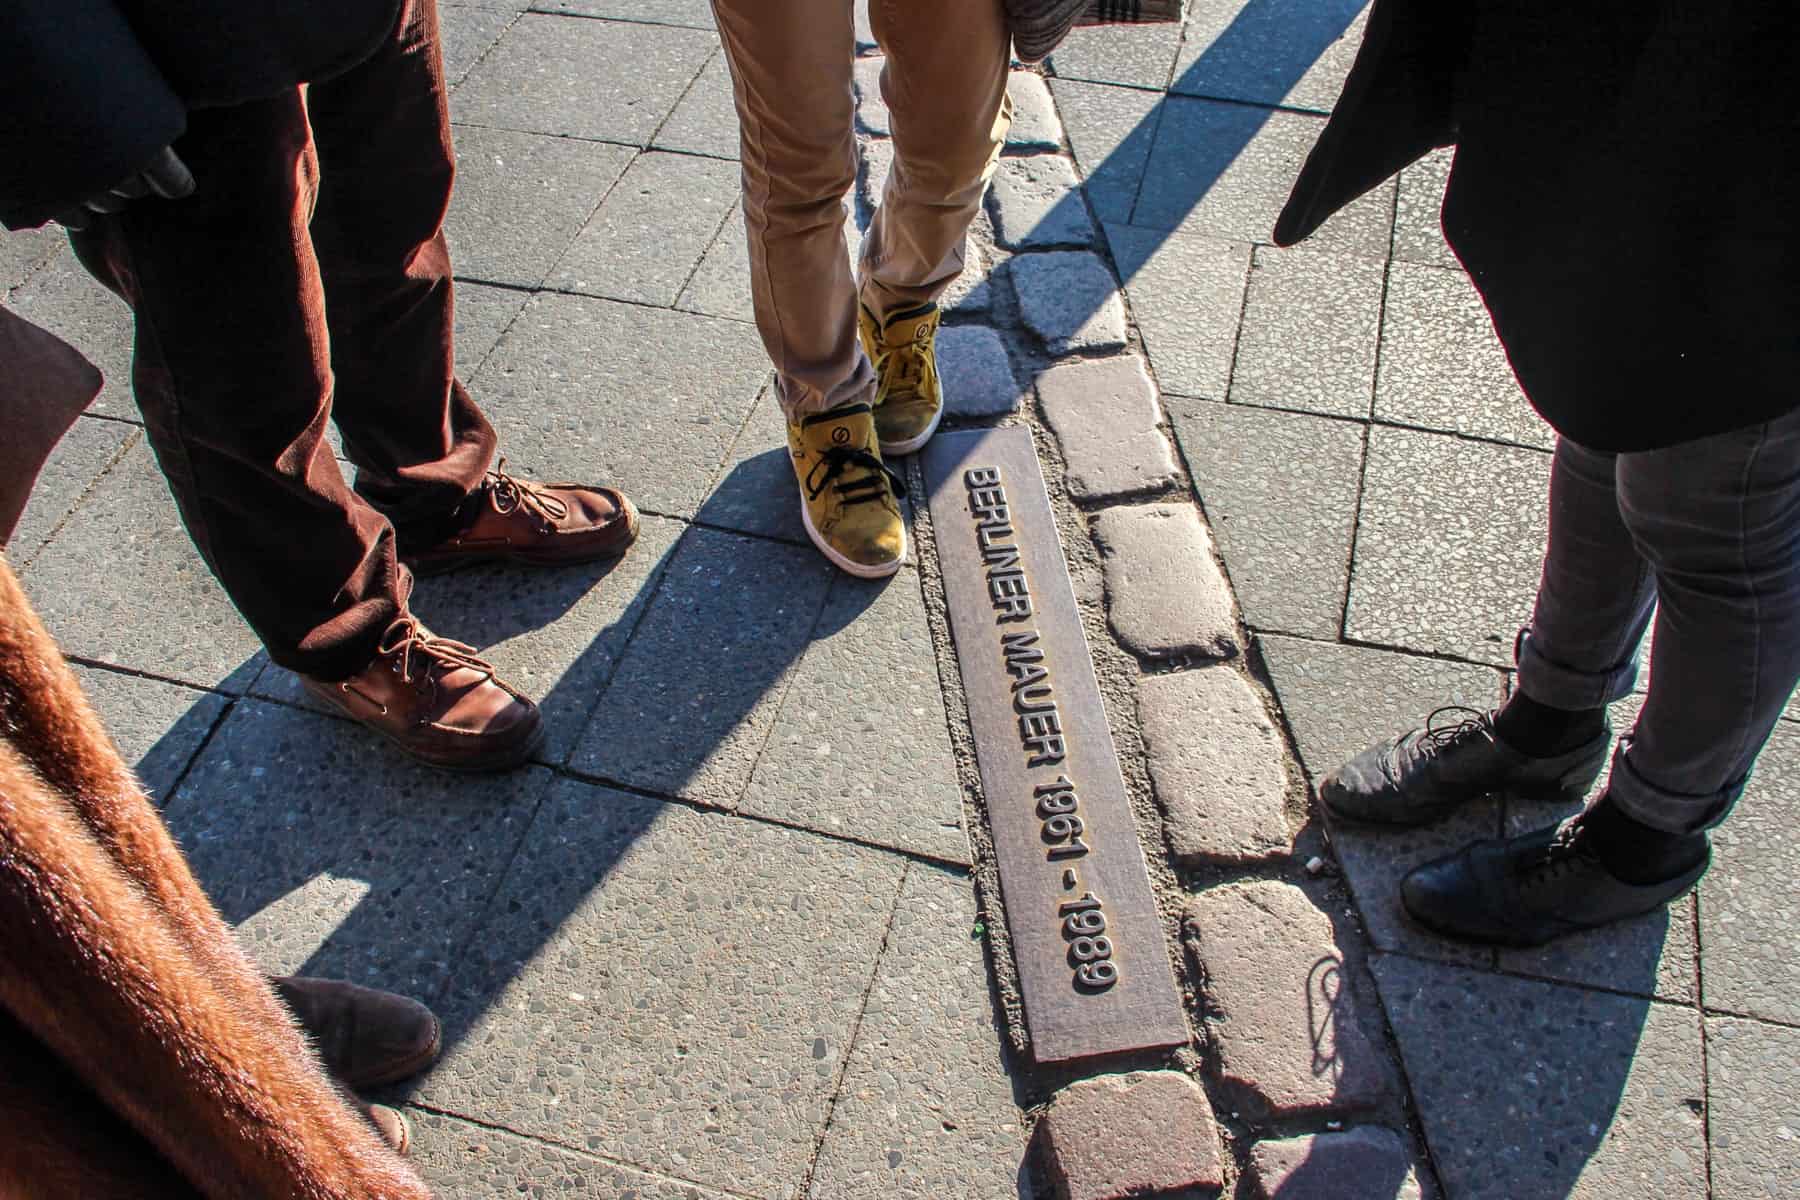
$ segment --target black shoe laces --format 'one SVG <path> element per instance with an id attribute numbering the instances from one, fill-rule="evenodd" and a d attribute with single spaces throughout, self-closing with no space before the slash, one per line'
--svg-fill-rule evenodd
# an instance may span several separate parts
<path id="1" fill-rule="evenodd" d="M 878 501 L 891 489 L 896 497 L 905 497 L 906 489 L 902 479 L 878 457 L 863 449 L 835 445 L 827 448 L 809 472 L 806 483 L 809 499 L 815 500 L 837 480 L 835 490 L 845 505 Z M 863 469 L 865 473 L 853 478 L 842 478 L 853 467 Z"/>
<path id="2" fill-rule="evenodd" d="M 1523 864 L 1519 882 L 1522 888 L 1540 887 L 1555 882 L 1578 867 L 1597 861 L 1579 817 L 1571 817 L 1558 827 L 1555 834 L 1534 859 Z"/>
<path id="3" fill-rule="evenodd" d="M 1433 710 L 1427 717 L 1424 734 L 1420 740 L 1421 753 L 1425 757 L 1432 757 L 1478 735 L 1493 740 L 1494 736 L 1490 714 L 1463 706 L 1450 705 Z M 1452 724 L 1439 724 L 1439 718 L 1464 713 L 1461 719 Z"/>

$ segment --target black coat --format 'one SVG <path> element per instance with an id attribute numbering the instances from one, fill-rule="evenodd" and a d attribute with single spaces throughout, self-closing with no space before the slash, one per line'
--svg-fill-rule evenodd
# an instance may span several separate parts
<path id="1" fill-rule="evenodd" d="M 1443 210 L 1443 230 L 1480 291 L 1526 395 L 1558 432 L 1592 449 L 1649 450 L 1758 423 L 1800 407 L 1800 4 L 1764 0 L 1375 0 L 1365 40 L 1334 115 L 1310 156 L 1275 230 L 1277 244 L 1298 242 L 1340 207 L 1437 145 L 1458 147 Z"/>
<path id="2" fill-rule="evenodd" d="M 181 136 L 189 109 L 263 100 L 297 84 L 329 78 L 370 55 L 396 27 L 404 0 L 5 0 L 0 5 L 0 221 L 15 229 L 44 223 L 51 205 L 100 192 L 145 165 L 156 150 Z"/>

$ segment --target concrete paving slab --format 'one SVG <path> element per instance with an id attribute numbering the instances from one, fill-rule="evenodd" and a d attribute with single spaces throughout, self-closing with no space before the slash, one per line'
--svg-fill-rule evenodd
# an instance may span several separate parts
<path id="1" fill-rule="evenodd" d="M 0 237 L 0 292 L 5 292 L 22 284 L 62 251 L 66 244 L 66 240 L 59 226 L 49 225 L 36 229 L 9 231 Z"/>
<path id="2" fill-rule="evenodd" d="M 1480 298 L 1465 273 L 1409 263 L 1395 263 L 1391 268 L 1382 331 L 1381 364 L 1376 382 L 1374 412 L 1382 420 L 1548 448 L 1554 445 L 1554 431 L 1536 415 L 1521 392 Z"/>
<path id="3" fill-rule="evenodd" d="M 455 340 L 457 373 L 466 382 L 471 381 L 502 336 L 530 300 L 531 294 L 525 290 L 459 282 L 455 286 Z"/>
<path id="4" fill-rule="evenodd" d="M 1759 1200 L 1774 1200 L 1800 1192 L 1800 1074 L 1800 1030 L 1731 1018 L 1709 1018 L 1706 1023 L 1711 1166 L 1714 1195 Z"/>
<path id="5" fill-rule="evenodd" d="M 1137 26 L 1107 26 L 1075 28 L 1047 61 L 1058 80 L 1083 80 L 1159 91 L 1168 86 L 1184 30 L 1180 21 Z"/>
<path id="6" fill-rule="evenodd" d="M 621 20 L 675 25 L 711 30 L 716 25 L 709 0 L 534 0 L 531 6 L 535 9 Z"/>
<path id="7" fill-rule="evenodd" d="M 1104 228 L 1146 350 L 1165 394 L 1223 400 L 1227 397 L 1252 250 L 1245 244 L 1109 224 Z"/>
<path id="8" fill-rule="evenodd" d="M 1353 639 L 1510 666 L 1515 633 L 1529 618 L 1540 574 L 1546 535 L 1549 456 L 1536 451 L 1378 426 L 1371 430 L 1345 632 Z"/>
<path id="9" fill-rule="evenodd" d="M 1064 455 L 1066 484 L 1076 500 L 1112 499 L 1160 490 L 1176 483 L 1179 472 L 1169 443 L 1159 427 L 1163 414 L 1143 359 L 1133 354 L 1060 365 L 1040 376 L 1037 385 L 1045 421 L 1056 435 Z"/>
<path id="10" fill-rule="evenodd" d="M 1155 92 L 1089 84 L 1058 78 L 1050 84 L 1067 134 L 1071 150 L 1081 168 L 1087 197 L 1102 222 L 1130 222 L 1154 140 L 1161 95 Z"/>
<path id="11" fill-rule="evenodd" d="M 475 65 L 498 41 L 518 15 L 513 9 L 487 8 L 461 4 L 444 4 L 439 7 L 445 79 L 447 86 L 454 89 Z"/>
<path id="12" fill-rule="evenodd" d="M 166 818 L 200 882 L 260 966 L 274 973 L 305 973 L 340 978 L 429 1000 L 450 974 L 545 791 L 550 775 L 538 767 L 499 775 L 453 775 L 416 763 L 368 731 L 293 708 L 245 698 L 226 718 L 166 809 Z"/>
<path id="13" fill-rule="evenodd" d="M 1373 970 L 1406 1066 L 1431 1154 L 1450 1196 L 1475 1200 L 1594 1200 L 1624 1196 L 1703 1198 L 1707 1192 L 1702 1056 L 1698 1014 L 1630 998 L 1505 977 L 1387 954 L 1376 959 Z"/>
<path id="14" fill-rule="evenodd" d="M 522 1195 L 538 1200 L 724 1200 L 725 1194 L 663 1177 L 647 1174 L 601 1159 L 461 1119 L 414 1108 L 406 1112 L 415 1134 L 410 1161 L 437 1193 L 465 1200 L 514 1200 Z"/>
<path id="15" fill-rule="evenodd" d="M 678 309 L 744 321 L 753 321 L 754 314 L 746 228 L 740 206 L 726 217 L 717 237 L 708 249 L 676 302 Z"/>
<path id="16" fill-rule="evenodd" d="M 743 812 L 870 843 L 964 864 L 970 861 L 969 841 L 962 827 L 963 795 L 947 730 L 935 653 L 916 574 L 904 572 L 886 581 L 860 581 L 841 576 L 834 579 L 812 639 L 787 691 L 739 807 Z"/>
<path id="17" fill-rule="evenodd" d="M 1800 877 L 1792 868 L 1800 843 L 1794 820 L 1800 805 L 1800 729 L 1780 722 L 1757 765 L 1743 799 L 1726 822 L 1713 832 L 1715 862 L 1700 886 L 1699 905 L 1705 1003 L 1711 1008 L 1800 1025 L 1800 958 L 1794 954 L 1792 931 L 1800 925 Z"/>
<path id="18" fill-rule="evenodd" d="M 1441 226 L 1441 206 L 1454 154 L 1454 148 L 1444 148 L 1432 152 L 1401 172 L 1399 177 L 1393 248 L 1393 259 L 1461 271 L 1461 265 L 1444 238 Z"/>
<path id="19" fill-rule="evenodd" d="M 1021 314 L 1026 325 L 1043 341 L 1052 355 L 1110 350 L 1126 344 L 1126 313 L 1113 276 L 1102 257 L 1087 251 L 1054 251 L 1018 256 L 1009 261 L 1008 273 L 1018 296 Z"/>
<path id="20" fill-rule="evenodd" d="M 16 571 L 27 567 L 57 529 L 108 469 L 143 436 L 135 425 L 83 416 L 71 427 L 47 459 L 7 545 L 7 556 Z"/>
<path id="21" fill-rule="evenodd" d="M 610 1160 L 755 1197 L 791 1196 L 813 1154 L 889 924 L 904 871 L 903 860 L 808 834 L 563 780 L 552 787 L 442 1002 L 448 1048 L 444 1059 L 417 1089 L 421 1103 L 601 1154 Z"/>
<path id="22" fill-rule="evenodd" d="M 1000 1049 L 1005 1036 L 996 1024 L 981 941 L 969 936 L 977 917 L 972 883 L 964 878 L 917 864 L 909 869 L 812 1181 L 812 1200 L 857 1200 L 865 1198 L 1013 1197 L 1024 1147 L 1023 1130 Z"/>
<path id="23" fill-rule="evenodd" d="M 178 518 L 172 498 L 147 446 L 140 441 L 78 506 L 58 535 L 41 551 L 21 576 L 25 589 L 64 653 L 190 684 L 235 693 L 245 689 L 265 664 L 259 643 L 203 562 Z"/>
<path id="24" fill-rule="evenodd" d="M 1254 3 L 1243 0 L 1195 0 L 1169 88 L 1171 94 L 1202 96 L 1330 113 L 1333 109 L 1363 36 L 1367 0 L 1329 0 L 1301 5 Z"/>
<path id="25" fill-rule="evenodd" d="M 1255 629 L 1291 632 L 1334 640 L 1340 629 L 1349 577 L 1351 548 L 1362 472 L 1364 427 L 1343 421 L 1172 397 L 1167 400 L 1170 418 L 1248 625 Z"/>
<path id="26" fill-rule="evenodd" d="M 1349 254 L 1258 246 L 1254 253 L 1229 399 L 1236 402 L 1360 419 L 1369 417 L 1374 389 L 1384 274 L 1382 261 Z"/>
<path id="27" fill-rule="evenodd" d="M 141 419 L 132 394 L 131 372 L 135 324 L 129 307 L 84 271 L 65 242 L 49 257 L 27 283 L 11 292 L 5 302 L 15 313 L 49 330 L 82 352 L 103 373 L 105 385 L 88 412 L 137 422 Z M 0 245 L 15 236 L 8 232 L 0 237 Z"/>
<path id="28" fill-rule="evenodd" d="M 549 285 L 561 290 L 664 307 L 673 305 L 738 199 L 740 171 L 735 163 L 685 154 L 645 153 L 634 160 L 549 275 Z"/>
<path id="29" fill-rule="evenodd" d="M 581 19 L 533 12 L 521 16 L 455 92 L 453 106 L 458 121 L 494 128 L 645 146 L 719 46 L 715 35 L 708 31 L 636 22 Z"/>
<path id="30" fill-rule="evenodd" d="M 813 633 L 833 570 L 815 550 L 696 528 L 689 533 L 665 571 L 663 582 L 569 762 L 575 770 L 653 791 L 688 797 L 721 807 L 735 807 L 764 748 L 782 696 Z"/>
<path id="31" fill-rule="evenodd" d="M 566 138 L 463 126 L 456 129 L 458 180 L 446 226 L 458 277 L 526 287 L 537 287 L 629 164 L 633 152 L 628 148 Z"/>
<path id="32" fill-rule="evenodd" d="M 1084 246 L 1094 244 L 1097 234 L 1088 213 L 1071 160 L 1057 153 L 1001 158 L 989 190 L 990 203 L 1000 243 L 1010 249 L 1041 249 L 1056 246 Z"/>
<path id="33" fill-rule="evenodd" d="M 1324 117 L 1207 100 L 1173 97 L 1167 100 L 1132 220 L 1135 225 L 1202 233 L 1229 240 L 1266 242 L 1303 163 L 1323 128 Z M 1390 245 L 1394 184 L 1390 180 L 1344 208 L 1307 241 L 1309 246 L 1385 259 Z"/>
<path id="34" fill-rule="evenodd" d="M 723 54 L 719 53 L 709 60 L 656 134 L 653 143 L 653 148 L 735 160 L 740 154 L 739 126 L 729 68 Z"/>
<path id="35" fill-rule="evenodd" d="M 73 669 L 85 693 L 127 764 L 131 765 L 157 804 L 166 803 L 191 760 L 211 732 L 231 701 L 224 695 L 124 673 L 75 664 Z"/>
<path id="36" fill-rule="evenodd" d="M 737 322 L 578 297 L 540 293 L 529 303 L 483 368 L 481 401 L 512 460 L 540 478 L 601 480 L 623 489 L 643 510 L 668 515 L 690 516 L 701 504 L 767 375 L 767 361 L 754 328 Z"/>

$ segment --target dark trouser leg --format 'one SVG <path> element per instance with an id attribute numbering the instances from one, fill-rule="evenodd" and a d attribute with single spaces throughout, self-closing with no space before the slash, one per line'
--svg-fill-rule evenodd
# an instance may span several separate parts
<path id="1" fill-rule="evenodd" d="M 323 436 L 331 409 L 332 378 L 321 281 L 307 229 L 319 173 L 299 89 L 266 102 L 194 112 L 178 148 L 199 183 L 195 196 L 176 202 L 144 200 L 75 239 L 86 267 L 126 299 L 137 312 L 134 388 L 154 448 L 196 545 L 277 663 L 327 679 L 347 677 L 369 665 L 384 628 L 403 610 L 392 526 L 348 488 Z"/>
<path id="2" fill-rule="evenodd" d="M 429 546 L 450 533 L 458 506 L 481 481 L 496 448 L 494 431 L 454 376 L 452 268 L 442 226 L 451 191 L 454 167 L 435 0 L 413 0 L 395 38 L 364 64 L 309 91 L 308 105 L 322 179 L 311 231 L 325 285 L 335 388 L 333 418 L 343 434 L 346 453 L 358 467 L 356 490 L 395 524 L 402 548 Z"/>

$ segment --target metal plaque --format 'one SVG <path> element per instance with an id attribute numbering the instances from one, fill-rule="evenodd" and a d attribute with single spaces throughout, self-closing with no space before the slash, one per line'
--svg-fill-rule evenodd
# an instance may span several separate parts
<path id="1" fill-rule="evenodd" d="M 929 445 L 924 462 L 933 527 L 1034 1057 L 1042 1063 L 1187 1043 L 1189 1038 L 1139 840 L 1030 431 L 1020 426 L 987 431 L 941 434 Z"/>

